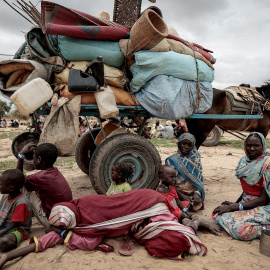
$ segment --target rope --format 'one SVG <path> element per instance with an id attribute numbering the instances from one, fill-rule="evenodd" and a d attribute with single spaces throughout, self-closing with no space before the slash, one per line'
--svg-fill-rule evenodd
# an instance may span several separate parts
<path id="1" fill-rule="evenodd" d="M 197 94 L 196 99 L 196 103 L 193 104 L 194 108 L 195 109 L 199 107 L 200 103 L 200 102 L 203 97 L 201 93 L 199 78 L 198 67 L 198 63 L 196 57 L 195 52 L 193 48 L 190 43 L 189 41 L 188 43 L 189 47 L 192 49 L 193 53 L 196 66 L 197 79 L 196 84 Z"/>

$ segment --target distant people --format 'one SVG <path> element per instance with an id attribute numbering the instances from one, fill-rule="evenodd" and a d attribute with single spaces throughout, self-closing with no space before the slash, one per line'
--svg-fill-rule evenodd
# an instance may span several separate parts
<path id="1" fill-rule="evenodd" d="M 10 127 L 14 128 L 18 128 L 19 126 L 19 124 L 17 120 L 13 120 L 12 118 L 11 122 Z"/>
<path id="2" fill-rule="evenodd" d="M 3 195 L 1 199 L 0 206 L 0 253 L 9 251 L 18 247 L 23 240 L 27 239 L 29 233 L 32 225 L 31 212 L 32 210 L 31 205 L 28 199 L 21 191 L 21 189 L 24 185 L 25 179 L 23 172 L 17 169 L 10 169 L 3 172 L 0 176 L 0 190 Z"/>
<path id="3" fill-rule="evenodd" d="M 156 134 L 155 138 L 159 138 L 161 137 L 165 139 L 173 139 L 174 137 L 174 130 L 171 124 L 171 121 L 167 121 L 166 124 L 166 126 L 160 129 L 158 133 Z"/>
<path id="4" fill-rule="evenodd" d="M 159 120 L 157 120 L 153 126 L 151 130 L 151 138 L 155 138 L 155 137 L 160 130 L 162 127 L 163 129 L 163 125 L 161 125 Z"/>
<path id="5" fill-rule="evenodd" d="M 188 132 L 186 127 L 184 123 L 179 120 L 175 120 L 175 124 L 176 124 L 174 129 L 174 133 L 175 137 L 177 137 L 178 138 L 181 134 L 186 133 Z"/>
<path id="6" fill-rule="evenodd" d="M 63 175 L 57 168 L 53 166 L 58 156 L 58 151 L 55 145 L 48 143 L 44 143 L 37 146 L 33 143 L 28 143 L 23 148 L 18 155 L 17 168 L 23 172 L 23 162 L 26 155 L 34 150 L 33 162 L 36 169 L 41 171 L 25 177 L 24 193 L 29 199 L 32 205 L 34 215 L 45 228 L 49 228 L 48 218 L 51 210 L 54 204 L 62 202 L 66 202 L 72 200 L 72 193 L 69 185 Z"/>
<path id="7" fill-rule="evenodd" d="M 129 183 L 133 173 L 133 169 L 132 166 L 125 162 L 121 162 L 119 163 L 115 163 L 112 167 L 112 171 L 111 175 L 112 181 L 110 186 L 106 194 L 109 195 L 117 194 L 132 190 L 132 189 Z"/>
<path id="8" fill-rule="evenodd" d="M 0 127 L 6 128 L 6 124 L 7 124 L 5 117 L 1 118 L 1 115 L 0 117 Z"/>

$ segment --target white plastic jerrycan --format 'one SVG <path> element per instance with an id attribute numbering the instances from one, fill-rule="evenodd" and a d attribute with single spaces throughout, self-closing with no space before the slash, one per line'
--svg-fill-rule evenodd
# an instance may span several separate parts
<path id="1" fill-rule="evenodd" d="M 36 110 L 43 105 L 43 104 L 51 99 L 53 95 L 53 92 L 49 84 L 44 80 L 40 78 L 35 78 L 20 88 L 14 93 L 13 93 L 10 99 L 17 108 L 21 114 L 26 115 L 30 114 L 31 113 Z"/>

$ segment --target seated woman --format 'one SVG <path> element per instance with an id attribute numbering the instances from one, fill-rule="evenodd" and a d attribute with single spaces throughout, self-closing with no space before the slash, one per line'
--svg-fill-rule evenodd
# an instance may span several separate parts
<path id="1" fill-rule="evenodd" d="M 140 244 L 144 245 L 149 254 L 158 257 L 165 257 L 173 259 L 182 259 L 187 253 L 205 256 L 207 252 L 207 248 L 202 243 L 196 235 L 196 231 L 200 226 L 204 227 L 205 225 L 203 220 L 199 218 L 192 220 L 187 220 L 186 226 L 179 224 L 177 218 L 169 212 L 164 197 L 156 191 L 148 189 L 137 189 L 109 196 L 105 195 L 90 195 L 74 200 L 57 204 L 52 208 L 49 220 L 52 231 L 38 239 L 32 238 L 29 245 L 0 255 L 0 269 L 5 263 L 18 257 L 24 256 L 32 252 L 41 252 L 50 247 L 63 243 L 71 250 L 78 249 L 90 251 L 96 249 L 108 251 L 113 251 L 113 248 L 107 247 L 102 242 L 104 237 L 117 237 L 123 235 L 127 232 L 135 238 Z"/>
<path id="2" fill-rule="evenodd" d="M 236 177 L 239 179 L 242 186 L 243 192 L 239 198 L 235 203 L 226 201 L 213 210 L 213 220 L 224 229 L 234 238 L 240 240 L 252 240 L 260 237 L 261 228 L 265 226 L 270 228 L 270 207 L 269 203 L 270 191 L 270 157 L 267 152 L 265 139 L 261 133 L 257 132 L 252 132 L 245 138 L 244 145 L 245 155 L 240 160 L 236 169 Z"/>
<path id="3" fill-rule="evenodd" d="M 176 189 L 180 200 L 190 202 L 190 211 L 197 211 L 204 208 L 204 203 L 205 193 L 204 188 L 201 161 L 201 157 L 195 145 L 195 138 L 192 134 L 188 133 L 184 133 L 179 137 L 178 144 L 178 152 L 170 156 L 165 160 L 165 164 L 173 166 L 178 172 L 177 178 Z"/>

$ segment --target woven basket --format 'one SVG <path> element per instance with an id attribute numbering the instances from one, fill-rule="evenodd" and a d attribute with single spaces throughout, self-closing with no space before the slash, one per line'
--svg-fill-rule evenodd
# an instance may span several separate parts
<path id="1" fill-rule="evenodd" d="M 140 15 L 141 11 L 141 6 L 142 0 L 115 0 L 113 17 L 113 21 L 129 28 L 131 28 L 135 22 L 136 22 Z"/>

